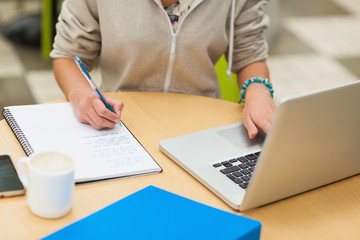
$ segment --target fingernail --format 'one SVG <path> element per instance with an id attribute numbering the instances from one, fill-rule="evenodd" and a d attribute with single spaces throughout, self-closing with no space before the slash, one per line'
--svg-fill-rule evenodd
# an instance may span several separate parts
<path id="1" fill-rule="evenodd" d="M 255 131 L 251 131 L 249 134 L 249 138 L 252 139 L 256 136 L 256 132 Z"/>

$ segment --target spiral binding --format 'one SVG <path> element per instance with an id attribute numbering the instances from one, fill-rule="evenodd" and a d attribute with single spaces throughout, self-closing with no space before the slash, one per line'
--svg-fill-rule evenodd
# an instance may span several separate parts
<path id="1" fill-rule="evenodd" d="M 5 109 L 3 112 L 3 115 L 5 119 L 9 125 L 19 142 L 27 155 L 28 156 L 34 152 L 34 151 L 27 139 L 25 135 L 20 128 L 12 114 L 9 109 Z"/>

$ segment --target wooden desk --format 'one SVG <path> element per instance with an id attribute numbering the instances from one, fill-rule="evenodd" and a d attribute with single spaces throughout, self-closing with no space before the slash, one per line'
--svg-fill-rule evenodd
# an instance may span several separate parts
<path id="1" fill-rule="evenodd" d="M 52 220 L 44 219 L 34 216 L 27 207 L 25 196 L 0 199 L 0 233 L 1 239 L 33 239 L 42 237 L 90 214 L 150 184 L 212 206 L 256 219 L 262 222 L 262 239 L 292 239 L 318 239 L 360 239 L 360 176 L 353 177 L 334 184 L 259 208 L 242 213 L 233 210 L 211 192 L 159 151 L 159 141 L 165 139 L 209 128 L 241 121 L 242 106 L 235 103 L 209 98 L 177 94 L 142 92 L 131 92 L 129 93 L 115 93 L 111 95 L 123 101 L 125 106 L 122 116 L 123 121 L 149 152 L 163 168 L 163 172 L 159 174 L 85 184 L 76 186 L 72 211 L 63 218 Z M 0 154 L 9 154 L 16 163 L 20 157 L 25 155 L 4 119 L 0 124 Z"/>

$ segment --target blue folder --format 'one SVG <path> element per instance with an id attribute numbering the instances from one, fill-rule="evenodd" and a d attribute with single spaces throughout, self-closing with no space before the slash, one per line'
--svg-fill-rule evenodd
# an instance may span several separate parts
<path id="1" fill-rule="evenodd" d="M 47 236 L 43 239 L 110 239 L 154 239 L 158 240 L 163 239 L 211 239 L 224 240 L 231 239 L 254 240 L 260 238 L 261 223 L 257 221 L 242 216 L 217 209 L 194 201 L 158 188 L 153 186 L 149 186 L 116 202 L 94 213 Z"/>

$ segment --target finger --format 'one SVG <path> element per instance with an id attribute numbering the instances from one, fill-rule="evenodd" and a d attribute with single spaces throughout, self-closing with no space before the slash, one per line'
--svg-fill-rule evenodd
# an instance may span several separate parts
<path id="1" fill-rule="evenodd" d="M 118 116 L 106 108 L 104 104 L 100 101 L 100 104 L 95 104 L 88 110 L 89 121 L 93 127 L 99 130 L 99 129 L 108 128 L 113 128 L 117 122 L 115 121 L 110 120 L 107 118 L 101 115 L 101 114 L 108 115 L 112 115 L 118 118 Z M 100 108 L 100 110 L 99 110 L 95 108 Z M 94 106 L 97 105 L 99 106 Z"/>
<path id="2" fill-rule="evenodd" d="M 94 128 L 98 130 L 102 129 L 102 127 L 97 124 L 96 123 L 92 118 L 89 113 L 90 112 L 80 112 L 78 118 L 81 123 L 85 124 L 89 124 L 94 127 Z M 89 108 L 92 109 L 92 108 L 93 107 Z"/>
<path id="3" fill-rule="evenodd" d="M 95 129 L 100 130 L 104 128 L 105 127 L 100 126 L 92 119 L 90 115 L 88 115 L 87 118 L 86 123 L 89 124 L 95 128 Z"/>
<path id="4" fill-rule="evenodd" d="M 101 122 L 100 120 L 96 120 L 96 116 L 95 118 L 94 116 L 95 112 L 94 110 L 85 113 L 78 117 L 80 122 L 85 124 L 89 124 L 95 128 L 95 129 L 100 130 L 105 128 L 107 127 L 98 124 L 97 122 Z M 110 126 L 110 124 L 108 128 L 112 128 L 114 126 Z M 93 120 L 94 118 L 95 120 Z"/>
<path id="5" fill-rule="evenodd" d="M 93 103 L 93 107 L 95 111 L 97 114 L 98 115 L 106 120 L 110 121 L 114 123 L 118 123 L 120 121 L 120 117 L 115 113 L 110 110 L 99 100 L 100 101 L 96 101 Z"/>
<path id="6" fill-rule="evenodd" d="M 244 118 L 244 125 L 247 129 L 250 140 L 251 139 L 255 138 L 258 133 L 258 130 L 256 126 L 252 120 L 250 116 L 250 115 L 247 114 Z"/>
<path id="7" fill-rule="evenodd" d="M 271 127 L 271 122 L 267 121 L 265 122 L 260 126 L 259 127 L 267 134 L 269 131 Z"/>
<path id="8" fill-rule="evenodd" d="M 271 128 L 276 109 L 269 109 L 265 114 L 265 116 L 257 120 L 258 121 L 254 120 L 254 121 L 257 127 L 261 129 L 267 134 Z"/>
<path id="9" fill-rule="evenodd" d="M 106 96 L 107 100 L 113 108 L 116 114 L 119 116 L 121 115 L 121 111 L 122 111 L 124 107 L 124 103 L 120 101 L 109 96 Z"/>

